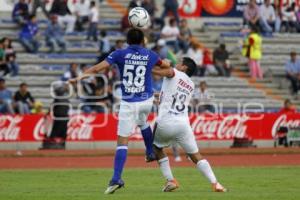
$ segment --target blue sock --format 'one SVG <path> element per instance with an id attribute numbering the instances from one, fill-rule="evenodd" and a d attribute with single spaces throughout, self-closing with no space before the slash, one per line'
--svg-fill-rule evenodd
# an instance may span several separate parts
<path id="1" fill-rule="evenodd" d="M 121 179 L 122 172 L 127 158 L 127 154 L 128 148 L 127 146 L 118 146 L 116 150 L 114 164 L 114 173 L 112 178 L 113 179 L 111 180 L 116 182 Z"/>
<path id="2" fill-rule="evenodd" d="M 153 136 L 151 128 L 148 124 L 146 128 L 145 127 L 141 127 L 141 131 L 144 141 L 146 148 L 146 154 L 148 155 L 154 153 L 153 150 Z"/>

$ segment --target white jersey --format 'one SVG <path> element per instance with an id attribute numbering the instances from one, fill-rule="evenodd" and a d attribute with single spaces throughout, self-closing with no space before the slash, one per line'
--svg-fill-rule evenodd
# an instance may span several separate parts
<path id="1" fill-rule="evenodd" d="M 194 91 L 194 86 L 195 88 L 193 81 L 184 73 L 175 69 L 174 70 L 175 74 L 173 78 L 164 78 L 160 97 L 160 103 L 158 117 L 158 121 L 162 120 L 164 118 L 172 117 L 176 117 L 181 118 L 185 120 L 188 120 L 188 107 L 193 95 Z"/>
<path id="2" fill-rule="evenodd" d="M 198 148 L 193 131 L 190 125 L 188 114 L 188 108 L 189 104 L 194 92 L 194 84 L 190 78 L 184 73 L 174 69 L 175 75 L 173 78 L 165 78 L 163 82 L 160 105 L 159 110 L 158 117 L 154 133 L 154 140 L 153 144 L 159 148 L 164 148 L 169 146 L 175 142 L 179 144 L 183 148 L 185 152 L 189 154 L 193 154 L 198 152 Z"/>

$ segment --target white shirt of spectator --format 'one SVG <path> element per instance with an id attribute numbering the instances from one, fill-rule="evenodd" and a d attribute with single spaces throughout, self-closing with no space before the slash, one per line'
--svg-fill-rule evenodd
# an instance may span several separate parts
<path id="1" fill-rule="evenodd" d="M 297 21 L 297 19 L 296 15 L 294 11 L 286 11 L 288 7 L 288 5 L 284 5 L 286 6 L 282 6 L 281 10 L 282 16 L 282 21 Z M 297 6 L 295 9 L 296 10 L 298 10 Z"/>
<path id="2" fill-rule="evenodd" d="M 167 42 L 172 41 L 176 41 L 178 36 L 180 35 L 180 31 L 178 27 L 176 27 L 178 26 L 172 27 L 168 25 L 163 28 L 161 33 L 164 35 L 164 40 Z"/>
<path id="3" fill-rule="evenodd" d="M 269 5 L 268 7 L 264 4 L 260 6 L 260 13 L 262 18 L 266 20 L 272 19 L 271 20 L 271 21 L 275 21 L 276 18 L 275 11 L 272 5 Z"/>
<path id="4" fill-rule="evenodd" d="M 197 89 L 194 93 L 194 99 L 196 99 L 200 105 L 206 105 L 210 103 L 212 98 L 212 97 L 207 89 L 203 91 L 202 91 L 199 89 Z"/>
<path id="5" fill-rule="evenodd" d="M 202 66 L 203 62 L 203 53 L 202 49 L 200 49 L 194 50 L 193 48 L 189 48 L 187 52 L 187 56 L 194 60 L 197 65 L 198 66 Z"/>
<path id="6" fill-rule="evenodd" d="M 98 21 L 99 16 L 99 12 L 97 7 L 93 7 L 90 11 L 90 18 L 92 23 L 97 23 Z"/>
<path id="7" fill-rule="evenodd" d="M 79 13 L 77 14 L 81 17 L 85 16 L 89 16 L 90 12 L 90 1 L 88 0 L 84 0 L 86 1 L 82 4 L 81 5 L 80 0 L 75 6 L 75 13 Z"/>

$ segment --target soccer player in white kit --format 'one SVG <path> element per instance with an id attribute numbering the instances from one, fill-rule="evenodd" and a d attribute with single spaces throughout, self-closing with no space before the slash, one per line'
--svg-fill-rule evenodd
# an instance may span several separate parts
<path id="1" fill-rule="evenodd" d="M 217 180 L 208 161 L 202 157 L 198 150 L 198 148 L 189 120 L 188 111 L 188 107 L 194 91 L 194 84 L 190 78 L 195 72 L 197 67 L 194 61 L 190 58 L 184 57 L 181 63 L 177 64 L 176 69 L 170 69 L 166 70 L 166 77 L 163 82 L 160 98 L 160 103 L 158 116 L 154 130 L 154 151 L 158 159 L 158 164 L 163 175 L 167 182 L 163 189 L 164 192 L 170 192 L 178 188 L 178 184 L 172 173 L 168 158 L 162 149 L 169 146 L 174 142 L 178 143 L 184 150 L 190 158 L 196 165 L 198 170 L 207 178 L 212 185 L 213 191 L 218 192 L 226 192 L 226 190 Z"/>

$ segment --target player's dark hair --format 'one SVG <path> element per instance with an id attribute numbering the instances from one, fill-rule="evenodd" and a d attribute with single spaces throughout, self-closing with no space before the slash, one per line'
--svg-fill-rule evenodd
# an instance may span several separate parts
<path id="1" fill-rule="evenodd" d="M 91 7 L 94 7 L 96 5 L 95 1 L 91 1 L 90 4 Z"/>
<path id="2" fill-rule="evenodd" d="M 171 25 L 177 22 L 176 21 L 174 18 L 170 18 L 169 21 L 169 25 Z"/>
<path id="3" fill-rule="evenodd" d="M 33 19 L 36 18 L 36 15 L 32 14 L 29 16 L 30 21 L 31 20 Z"/>
<path id="4" fill-rule="evenodd" d="M 144 35 L 143 31 L 140 30 L 135 28 L 133 28 L 129 30 L 127 34 L 127 43 L 130 45 L 139 45 L 143 44 L 144 40 Z"/>
<path id="5" fill-rule="evenodd" d="M 193 59 L 192 59 L 188 57 L 184 57 L 182 60 L 182 64 L 188 67 L 185 73 L 190 77 L 193 76 L 193 75 L 196 71 L 197 70 L 197 66 Z"/>
<path id="6" fill-rule="evenodd" d="M 100 33 L 101 38 L 102 37 L 106 37 L 107 36 L 107 32 L 104 30 L 103 29 Z"/>
<path id="7" fill-rule="evenodd" d="M 20 84 L 19 87 L 21 88 L 25 86 L 29 86 L 24 82 Z"/>

